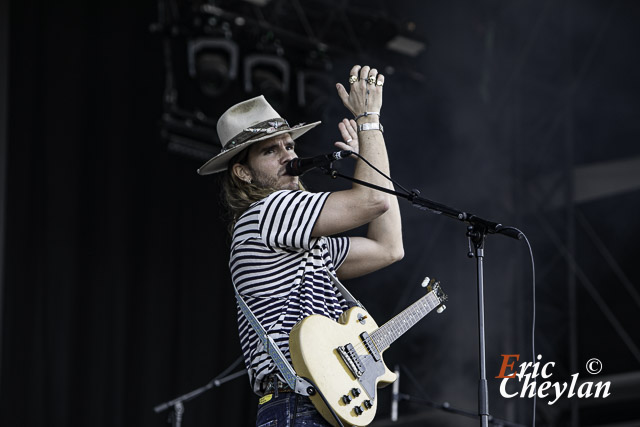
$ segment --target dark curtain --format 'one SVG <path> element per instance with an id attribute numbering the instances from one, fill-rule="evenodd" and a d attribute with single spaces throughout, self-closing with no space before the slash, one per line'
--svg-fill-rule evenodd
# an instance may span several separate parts
<path id="1" fill-rule="evenodd" d="M 159 136 L 157 123 L 161 114 L 164 73 L 160 37 L 147 30 L 155 18 L 155 1 L 46 2 L 39 0 L 20 0 L 11 3 L 10 44 L 9 154 L 5 285 L 0 412 L 3 426 L 164 426 L 167 413 L 154 414 L 153 406 L 208 382 L 241 355 L 235 325 L 235 307 L 227 269 L 227 235 L 218 204 L 218 188 L 215 178 L 197 176 L 198 163 L 169 154 Z M 215 389 L 186 405 L 184 425 L 243 425 L 252 423 L 256 404 L 245 377 Z"/>

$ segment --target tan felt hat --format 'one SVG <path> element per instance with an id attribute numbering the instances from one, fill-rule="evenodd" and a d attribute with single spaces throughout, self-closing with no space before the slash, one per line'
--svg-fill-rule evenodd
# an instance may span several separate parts
<path id="1" fill-rule="evenodd" d="M 244 101 L 233 106 L 223 113 L 217 123 L 217 133 L 222 146 L 222 151 L 208 161 L 197 170 L 200 175 L 212 174 L 226 170 L 230 159 L 242 150 L 247 148 L 254 143 L 288 132 L 294 140 L 322 122 L 318 121 L 310 124 L 303 123 L 290 127 L 287 121 L 281 117 L 266 100 L 261 94 L 260 96 Z"/>

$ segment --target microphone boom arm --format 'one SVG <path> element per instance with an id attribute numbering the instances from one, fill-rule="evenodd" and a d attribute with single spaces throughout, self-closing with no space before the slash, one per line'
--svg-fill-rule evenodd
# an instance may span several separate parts
<path id="1" fill-rule="evenodd" d="M 486 233 L 493 234 L 501 234 L 516 239 L 521 239 L 521 233 L 509 227 L 505 227 L 501 224 L 487 220 L 470 213 L 464 212 L 448 206 L 419 196 L 419 190 L 414 190 L 409 194 L 402 193 L 345 175 L 330 167 L 324 168 L 332 178 L 340 177 L 365 186 L 399 197 L 406 199 L 419 209 L 429 210 L 437 214 L 441 214 L 470 224 L 471 225 L 484 229 Z"/>

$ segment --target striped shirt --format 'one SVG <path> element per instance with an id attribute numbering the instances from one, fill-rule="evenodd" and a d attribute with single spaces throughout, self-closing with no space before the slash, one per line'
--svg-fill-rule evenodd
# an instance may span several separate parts
<path id="1" fill-rule="evenodd" d="M 293 326 L 303 318 L 313 314 L 320 314 L 336 320 L 347 307 L 346 301 L 332 283 L 328 271 L 335 272 L 345 259 L 349 249 L 349 238 L 311 237 L 312 230 L 330 193 L 314 193 L 299 191 L 281 190 L 255 203 L 240 217 L 235 226 L 231 245 L 230 268 L 233 282 L 241 296 L 267 332 L 272 337 L 287 359 L 291 361 L 288 343 L 289 334 Z M 265 376 L 278 371 L 255 332 L 238 307 L 238 322 L 240 342 L 253 390 L 260 395 L 264 394 Z"/>

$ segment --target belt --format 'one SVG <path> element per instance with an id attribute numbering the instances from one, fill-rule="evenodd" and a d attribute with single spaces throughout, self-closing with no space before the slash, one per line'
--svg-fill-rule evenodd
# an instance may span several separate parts
<path id="1" fill-rule="evenodd" d="M 270 375 L 264 380 L 267 385 L 265 394 L 259 399 L 259 405 L 262 405 L 268 402 L 273 398 L 277 398 L 280 393 L 294 393 L 295 391 L 289 387 L 287 383 L 283 383 L 276 375 Z"/>
<path id="2" fill-rule="evenodd" d="M 281 381 L 275 374 L 271 374 L 265 379 L 266 385 L 267 383 L 266 389 L 266 393 L 272 393 L 277 396 L 278 392 L 295 392 L 287 383 Z"/>

